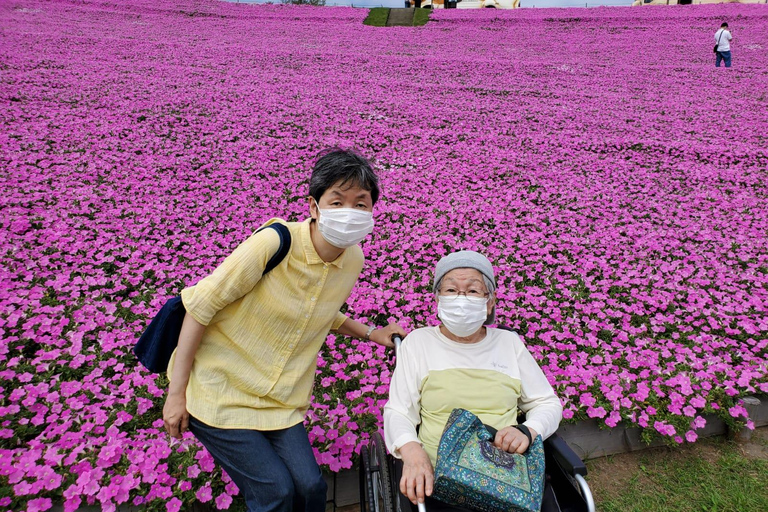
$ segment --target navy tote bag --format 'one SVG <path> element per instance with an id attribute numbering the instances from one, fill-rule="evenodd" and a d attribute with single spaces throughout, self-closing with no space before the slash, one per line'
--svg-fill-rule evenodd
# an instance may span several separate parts
<path id="1" fill-rule="evenodd" d="M 167 301 L 145 330 L 134 347 L 133 351 L 140 363 L 153 373 L 161 373 L 166 371 L 171 356 L 177 345 L 182 325 L 186 312 L 180 296 L 176 296 Z M 271 228 L 278 232 L 280 239 L 280 245 L 277 253 L 270 258 L 263 273 L 265 275 L 277 266 L 284 258 L 290 249 L 291 243 L 291 233 L 285 225 L 279 223 L 275 223 L 258 230 Z"/>

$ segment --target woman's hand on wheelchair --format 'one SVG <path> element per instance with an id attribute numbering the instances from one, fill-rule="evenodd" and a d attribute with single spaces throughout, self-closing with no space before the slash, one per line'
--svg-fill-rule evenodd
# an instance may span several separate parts
<path id="1" fill-rule="evenodd" d="M 429 457 L 421 445 L 415 442 L 409 442 L 399 449 L 403 462 L 403 468 L 402 477 L 400 481 L 400 490 L 411 502 L 415 504 L 424 502 L 426 496 L 431 496 L 433 490 L 434 478 L 434 471 Z"/>
<path id="2" fill-rule="evenodd" d="M 520 454 L 525 453 L 529 446 L 529 441 L 526 435 L 523 432 L 511 426 L 498 430 L 493 445 L 509 453 L 516 453 Z M 533 439 L 538 435 L 533 429 L 529 429 Z"/>
<path id="3" fill-rule="evenodd" d="M 402 327 L 395 323 L 390 323 L 386 326 L 375 330 L 369 335 L 369 340 L 377 344 L 387 347 L 394 347 L 393 335 L 399 335 L 402 339 L 406 334 Z"/>

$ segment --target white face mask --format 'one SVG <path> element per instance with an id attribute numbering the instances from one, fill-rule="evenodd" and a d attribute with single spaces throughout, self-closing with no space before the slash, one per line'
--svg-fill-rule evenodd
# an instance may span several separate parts
<path id="1" fill-rule="evenodd" d="M 462 338 L 470 336 L 479 330 L 485 322 L 488 316 L 487 307 L 488 298 L 471 298 L 464 296 L 459 296 L 453 299 L 446 300 L 446 298 L 438 296 L 438 316 L 446 328 L 454 335 Z"/>
<path id="2" fill-rule="evenodd" d="M 358 209 L 350 208 L 318 209 L 319 213 L 318 229 L 324 239 L 331 245 L 335 247 L 345 249 L 359 243 L 373 230 L 374 224 L 372 212 Z"/>

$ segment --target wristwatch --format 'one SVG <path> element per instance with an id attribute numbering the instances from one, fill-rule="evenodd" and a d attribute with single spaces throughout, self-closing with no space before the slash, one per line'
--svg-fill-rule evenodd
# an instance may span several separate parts
<path id="1" fill-rule="evenodd" d="M 513 427 L 525 434 L 528 439 L 529 443 L 529 448 L 533 441 L 532 436 L 530 431 L 528 427 L 522 424 L 518 425 L 513 425 Z"/>
<path id="2" fill-rule="evenodd" d="M 370 325 L 365 335 L 365 339 L 368 340 L 370 339 L 370 336 L 375 329 L 376 331 L 376 326 L 372 325 Z"/>

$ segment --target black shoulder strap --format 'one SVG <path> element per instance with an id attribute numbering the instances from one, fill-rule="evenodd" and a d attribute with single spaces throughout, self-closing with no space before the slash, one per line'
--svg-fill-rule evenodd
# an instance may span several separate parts
<path id="1" fill-rule="evenodd" d="M 275 268 L 285 257 L 288 253 L 290 249 L 292 241 L 291 235 L 289 229 L 283 224 L 277 222 L 259 229 L 257 232 L 270 228 L 275 230 L 278 234 L 280 238 L 280 245 L 278 250 L 269 260 L 262 275 L 265 275 Z"/>

